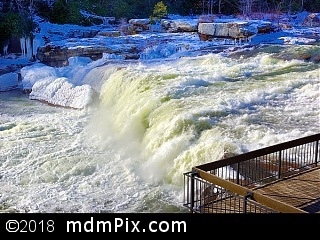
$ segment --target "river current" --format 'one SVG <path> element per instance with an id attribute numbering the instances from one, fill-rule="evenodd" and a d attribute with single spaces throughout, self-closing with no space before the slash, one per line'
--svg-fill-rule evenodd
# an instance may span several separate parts
<path id="1" fill-rule="evenodd" d="M 102 65 L 82 71 L 72 74 L 82 78 L 82 83 L 91 85 L 99 94 L 94 102 L 84 109 L 64 108 L 33 100 L 19 90 L 0 93 L 0 212 L 128 212 L 167 213 L 188 212 L 183 206 L 183 173 L 191 170 L 193 166 L 305 136 L 318 133 L 320 128 L 320 67 L 318 62 L 299 59 L 297 55 L 319 53 L 319 46 L 270 46 L 229 54 L 209 53 L 177 58 L 135 61 L 111 60 Z"/>

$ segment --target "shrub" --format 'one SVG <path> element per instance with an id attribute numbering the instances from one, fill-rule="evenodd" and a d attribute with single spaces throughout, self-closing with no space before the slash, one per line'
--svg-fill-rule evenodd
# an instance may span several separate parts
<path id="1" fill-rule="evenodd" d="M 166 17 L 168 14 L 167 10 L 167 6 L 163 4 L 163 2 L 161 1 L 159 2 L 158 2 L 155 6 L 153 10 L 153 16 L 158 19 L 160 19 Z"/>
<path id="2" fill-rule="evenodd" d="M 154 24 L 158 22 L 160 22 L 160 20 L 168 15 L 167 6 L 161 1 L 154 6 L 154 7 L 152 16 L 149 17 L 150 21 L 150 24 Z"/>

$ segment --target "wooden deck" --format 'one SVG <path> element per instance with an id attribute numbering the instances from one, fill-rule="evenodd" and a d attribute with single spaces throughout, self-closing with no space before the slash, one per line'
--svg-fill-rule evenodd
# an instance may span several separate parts
<path id="1" fill-rule="evenodd" d="M 249 188 L 252 192 L 261 194 L 275 200 L 299 209 L 307 213 L 320 213 L 320 167 L 316 167 L 303 171 L 262 185 L 258 187 Z M 198 210 L 202 213 L 244 213 L 244 208 L 243 199 L 231 194 L 227 194 L 226 192 L 217 193 L 213 193 L 212 188 L 208 187 L 202 196 L 204 200 Z M 250 213 L 271 213 L 273 211 L 271 206 L 265 206 L 265 208 L 261 205 L 257 205 L 255 201 L 248 200 L 245 212 Z"/>
<path id="2" fill-rule="evenodd" d="M 320 213 L 320 167 L 316 167 L 306 171 L 293 175 L 284 178 L 270 183 L 254 189 L 254 191 L 262 194 L 295 207 L 300 209 L 309 213 Z"/>
<path id="3" fill-rule="evenodd" d="M 193 167 L 192 171 L 185 173 L 185 206 L 189 208 L 192 212 L 201 213 L 303 213 L 320 213 L 320 133 L 297 139 L 215 161 Z"/>

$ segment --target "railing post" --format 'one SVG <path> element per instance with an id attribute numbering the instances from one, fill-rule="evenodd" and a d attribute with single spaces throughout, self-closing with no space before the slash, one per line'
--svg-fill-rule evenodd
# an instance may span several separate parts
<path id="1" fill-rule="evenodd" d="M 279 162 L 278 167 L 279 165 L 278 170 L 278 179 L 282 178 L 281 177 L 281 173 L 282 161 L 282 153 L 281 155 L 282 151 L 280 149 L 279 154 Z"/>
<path id="2" fill-rule="evenodd" d="M 240 177 L 240 163 L 237 163 L 237 172 L 236 183 L 239 184 L 239 183 L 240 179 L 239 181 Z"/>
<path id="3" fill-rule="evenodd" d="M 252 198 L 253 197 L 253 193 L 251 192 L 246 192 L 248 193 L 244 196 L 243 207 L 243 213 L 247 213 L 247 200 L 248 198 Z"/>
<path id="4" fill-rule="evenodd" d="M 194 208 L 195 188 L 195 176 L 199 175 L 198 174 L 195 170 L 192 170 L 191 177 L 190 190 L 190 194 L 191 205 L 190 208 L 192 213 Z"/>
<path id="5" fill-rule="evenodd" d="M 319 140 L 317 140 L 316 143 L 315 156 L 315 166 L 317 166 L 318 158 L 318 154 Z"/>

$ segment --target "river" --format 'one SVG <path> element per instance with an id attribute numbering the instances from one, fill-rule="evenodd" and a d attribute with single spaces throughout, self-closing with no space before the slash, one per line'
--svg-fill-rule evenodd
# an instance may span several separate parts
<path id="1" fill-rule="evenodd" d="M 319 46 L 274 46 L 270 45 L 249 51 L 237 52 L 228 54 L 208 52 L 186 57 L 149 60 L 129 61 L 115 59 L 86 71 L 78 71 L 74 76 L 81 75 L 82 83 L 90 84 L 98 91 L 98 97 L 88 107 L 81 109 L 58 107 L 31 99 L 19 90 L 0 93 L 0 212 L 52 212 L 161 213 L 188 212 L 183 206 L 183 173 L 191 170 L 193 166 L 305 136 L 318 133 L 320 128 L 320 67 L 318 62 L 301 60 L 294 57 L 300 52 L 312 54 L 319 51 Z"/>

